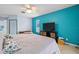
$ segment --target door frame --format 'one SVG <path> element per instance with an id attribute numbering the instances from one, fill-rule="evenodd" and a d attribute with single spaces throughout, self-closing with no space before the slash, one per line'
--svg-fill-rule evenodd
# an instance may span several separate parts
<path id="1" fill-rule="evenodd" d="M 9 19 L 8 22 L 8 32 L 10 35 L 10 21 L 16 21 L 16 35 L 18 32 L 18 28 L 17 23 L 17 19 Z"/>

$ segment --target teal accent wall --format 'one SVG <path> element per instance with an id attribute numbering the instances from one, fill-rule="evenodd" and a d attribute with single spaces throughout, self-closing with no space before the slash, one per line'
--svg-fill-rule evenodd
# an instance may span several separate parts
<path id="1" fill-rule="evenodd" d="M 43 15 L 36 17 L 32 19 L 32 29 L 33 33 L 36 33 L 37 35 L 36 30 L 36 20 L 38 20 L 39 18 L 40 22 L 40 28 L 41 32 L 43 28 L 43 23 L 51 22 L 55 22 L 56 24 L 56 30 L 58 34 L 58 36 L 64 37 L 65 38 L 64 41 L 74 44 L 79 45 L 79 5 L 75 5 L 75 6 L 70 7 L 57 11 L 53 12 Z M 68 38 L 68 40 L 65 39 Z"/>

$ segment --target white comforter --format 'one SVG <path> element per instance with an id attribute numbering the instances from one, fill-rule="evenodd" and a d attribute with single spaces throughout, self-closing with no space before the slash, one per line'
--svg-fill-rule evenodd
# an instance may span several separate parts
<path id="1" fill-rule="evenodd" d="M 17 51 L 16 54 L 47 54 L 54 53 L 52 54 L 60 53 L 58 46 L 55 41 L 55 39 L 47 37 L 34 34 L 21 34 L 14 36 L 14 38 L 15 42 L 16 41 L 18 45 L 21 49 L 22 50 Z"/>
<path id="2" fill-rule="evenodd" d="M 21 47 L 21 50 L 15 52 L 15 54 L 51 54 L 51 53 L 55 54 L 60 53 L 59 48 L 55 41 L 55 39 L 47 37 L 34 34 L 18 34 L 14 36 L 12 37 L 14 37 L 13 41 L 15 41 L 17 45 L 17 47 L 18 45 L 20 49 Z M 2 48 L 2 39 L 0 36 L 0 54 L 3 53 Z"/>

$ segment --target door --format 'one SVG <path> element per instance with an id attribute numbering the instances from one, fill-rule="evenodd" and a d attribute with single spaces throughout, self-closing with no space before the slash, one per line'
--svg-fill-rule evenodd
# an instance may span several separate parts
<path id="1" fill-rule="evenodd" d="M 17 33 L 17 21 L 15 20 L 9 20 L 9 34 L 14 35 Z"/>

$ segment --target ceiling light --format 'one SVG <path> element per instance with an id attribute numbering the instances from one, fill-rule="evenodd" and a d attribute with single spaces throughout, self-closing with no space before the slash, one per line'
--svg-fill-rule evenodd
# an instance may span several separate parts
<path id="1" fill-rule="evenodd" d="M 32 13 L 32 11 L 33 10 L 29 9 L 25 11 L 28 13 Z"/>
<path id="2" fill-rule="evenodd" d="M 21 8 L 23 10 L 20 12 L 25 13 L 31 13 L 35 12 L 37 8 L 35 6 L 28 4 L 27 5 L 23 5 L 25 6 Z"/>

